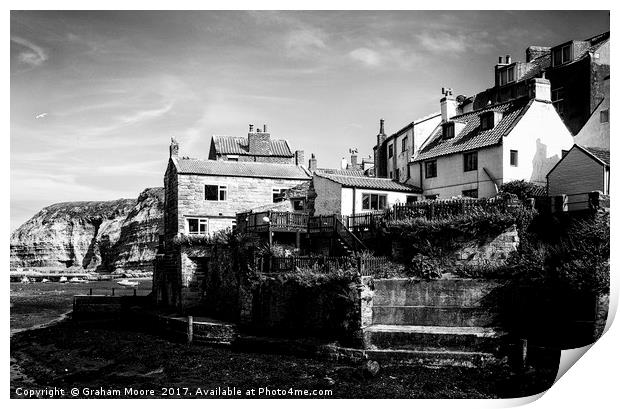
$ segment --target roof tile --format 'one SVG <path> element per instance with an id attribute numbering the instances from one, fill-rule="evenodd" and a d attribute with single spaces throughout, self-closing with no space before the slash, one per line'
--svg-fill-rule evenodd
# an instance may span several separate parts
<path id="1" fill-rule="evenodd" d="M 386 178 L 360 177 L 354 176 L 349 176 L 317 172 L 316 175 L 340 184 L 346 187 L 351 187 L 372 189 L 379 190 L 399 191 L 404 192 L 420 193 L 421 189 L 417 187 L 403 184 Z"/>
<path id="2" fill-rule="evenodd" d="M 213 140 L 215 148 L 217 154 L 224 155 L 250 155 L 248 141 L 248 137 L 222 136 L 213 136 Z M 293 157 L 294 155 L 291 150 L 287 141 L 286 140 L 272 139 L 270 141 L 270 156 L 274 156 Z"/>
<path id="3" fill-rule="evenodd" d="M 250 177 L 309 180 L 311 175 L 306 169 L 301 166 L 297 166 L 288 164 L 279 164 L 255 162 L 240 162 L 179 158 L 177 162 L 177 169 L 180 174 L 194 174 L 224 176 Z"/>

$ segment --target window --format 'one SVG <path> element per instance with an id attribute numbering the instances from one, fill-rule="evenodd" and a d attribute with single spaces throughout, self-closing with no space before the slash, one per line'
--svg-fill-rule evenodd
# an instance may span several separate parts
<path id="1" fill-rule="evenodd" d="M 239 161 L 239 157 L 236 155 L 229 155 L 227 158 L 228 161 L 232 161 L 237 162 Z"/>
<path id="2" fill-rule="evenodd" d="M 204 218 L 187 218 L 186 220 L 187 226 L 187 230 L 188 234 L 193 235 L 199 234 L 204 235 L 208 233 L 208 219 Z"/>
<path id="3" fill-rule="evenodd" d="M 609 122 L 609 111 L 608 109 L 606 110 L 602 110 L 600 113 L 600 121 L 601 123 L 605 123 Z"/>
<path id="4" fill-rule="evenodd" d="M 443 125 L 443 135 L 444 139 L 449 139 L 454 137 L 455 136 L 454 123 L 450 122 Z"/>
<path id="5" fill-rule="evenodd" d="M 572 59 L 572 44 L 568 44 L 557 48 L 552 51 L 552 65 L 555 66 L 564 64 L 570 62 Z"/>
<path id="6" fill-rule="evenodd" d="M 363 193 L 362 196 L 362 210 L 384 210 L 387 206 L 387 195 L 383 194 L 375 194 Z"/>
<path id="7" fill-rule="evenodd" d="M 565 105 L 564 101 L 565 97 L 565 91 L 563 87 L 561 87 L 554 90 L 552 90 L 551 95 L 552 102 L 558 113 L 559 114 L 563 114 L 565 111 Z"/>
<path id="8" fill-rule="evenodd" d="M 477 170 L 477 152 L 468 152 L 470 153 L 466 153 L 463 155 L 464 161 L 464 172 L 473 171 L 473 170 Z"/>
<path id="9" fill-rule="evenodd" d="M 463 197 L 478 198 L 478 189 L 470 189 L 468 190 L 464 190 L 462 191 L 462 195 Z"/>
<path id="10" fill-rule="evenodd" d="M 425 177 L 428 178 L 432 178 L 437 177 L 437 164 L 436 160 L 431 160 L 433 161 L 426 161 L 425 164 Z"/>
<path id="11" fill-rule="evenodd" d="M 408 137 L 405 137 L 404 139 L 403 137 L 401 149 L 402 152 L 406 152 L 408 148 Z"/>
<path id="12" fill-rule="evenodd" d="M 399 180 L 400 178 L 400 169 L 396 169 L 395 172 L 395 180 Z"/>
<path id="13" fill-rule="evenodd" d="M 410 179 L 411 177 L 411 168 L 408 164 L 407 166 L 407 179 Z"/>
<path id="14" fill-rule="evenodd" d="M 284 188 L 273 188 L 272 191 L 272 197 L 273 203 L 275 203 L 280 202 L 284 200 L 284 192 L 288 189 Z"/>
<path id="15" fill-rule="evenodd" d="M 510 150 L 510 165 L 515 167 L 518 166 L 518 151 L 516 150 Z"/>
<path id="16" fill-rule="evenodd" d="M 212 201 L 227 201 L 227 186 L 219 185 L 205 185 L 205 200 Z"/>
<path id="17" fill-rule="evenodd" d="M 515 68 L 514 66 L 510 66 L 510 67 L 503 69 L 499 72 L 499 80 L 500 86 L 502 86 L 515 81 Z"/>
<path id="18" fill-rule="evenodd" d="M 304 210 L 304 206 L 305 200 L 303 199 L 296 199 L 292 201 L 294 211 L 302 211 Z"/>
<path id="19" fill-rule="evenodd" d="M 393 156 L 393 145 L 391 144 L 389 145 L 388 146 L 388 158 L 392 158 Z"/>
<path id="20" fill-rule="evenodd" d="M 428 200 L 435 200 L 440 196 L 437 194 L 433 194 L 431 195 L 425 195 L 425 199 Z"/>
<path id="21" fill-rule="evenodd" d="M 494 126 L 494 113 L 492 112 L 487 112 L 485 113 L 480 115 L 480 128 L 481 130 L 485 130 L 492 129 Z"/>
<path id="22" fill-rule="evenodd" d="M 406 203 L 409 204 L 414 203 L 418 201 L 418 196 L 408 195 L 406 199 Z"/>

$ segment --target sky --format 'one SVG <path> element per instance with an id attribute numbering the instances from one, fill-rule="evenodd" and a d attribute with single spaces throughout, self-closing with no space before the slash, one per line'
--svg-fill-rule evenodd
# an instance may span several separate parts
<path id="1" fill-rule="evenodd" d="M 248 124 L 267 124 L 272 138 L 289 140 L 292 148 L 304 150 L 307 159 L 315 152 L 319 167 L 338 167 L 350 148 L 357 148 L 362 157 L 372 154 L 380 118 L 384 118 L 388 135 L 418 118 L 438 111 L 441 87 L 451 87 L 456 95 L 469 95 L 492 86 L 494 65 L 500 55 L 510 54 L 514 60 L 525 60 L 525 48 L 530 45 L 552 46 L 572 39 L 583 39 L 609 30 L 609 13 L 588 11 L 513 12 L 345 11 L 316 12 L 300 11 L 137 11 L 59 12 L 11 11 L 10 85 L 11 231 L 49 204 L 68 201 L 134 198 L 146 187 L 162 186 L 171 136 L 180 142 L 180 155 L 207 158 L 211 135 L 247 136 Z"/>

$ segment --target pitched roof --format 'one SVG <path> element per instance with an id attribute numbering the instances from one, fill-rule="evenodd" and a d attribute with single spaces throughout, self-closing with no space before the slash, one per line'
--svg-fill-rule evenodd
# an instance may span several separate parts
<path id="1" fill-rule="evenodd" d="M 175 159 L 178 173 L 183 174 L 192 174 L 222 176 L 252 177 L 257 178 L 292 179 L 309 180 L 311 175 L 304 167 L 287 164 L 279 164 L 255 162 L 239 162 L 182 158 Z"/>
<path id="2" fill-rule="evenodd" d="M 315 170 L 317 173 L 332 174 L 347 176 L 356 176 L 361 177 L 365 176 L 364 170 L 362 169 L 341 169 L 323 168 L 319 168 Z"/>
<path id="3" fill-rule="evenodd" d="M 595 147 L 583 147 L 583 148 L 594 156 L 594 157 L 608 166 L 610 165 L 610 151 L 607 149 Z"/>
<path id="4" fill-rule="evenodd" d="M 222 136 L 213 136 L 212 139 L 216 154 L 235 155 L 253 155 L 249 150 L 248 137 Z M 289 145 L 287 140 L 270 139 L 270 145 L 269 156 L 293 157 L 294 155 Z"/>
<path id="5" fill-rule="evenodd" d="M 509 133 L 529 107 L 531 102 L 526 98 L 520 98 L 452 117 L 451 121 L 460 122 L 465 124 L 464 128 L 451 139 L 443 139 L 443 128 L 440 124 L 432 133 L 428 143 L 423 146 L 413 160 L 415 162 L 442 156 L 495 145 L 501 142 L 503 136 Z M 491 111 L 502 113 L 502 118 L 492 129 L 480 130 L 480 114 Z"/>
<path id="6" fill-rule="evenodd" d="M 352 187 L 379 190 L 396 191 L 416 193 L 421 193 L 421 188 L 414 186 L 406 185 L 387 178 L 362 177 L 338 175 L 334 174 L 316 173 L 316 175 L 340 184 L 345 187 Z"/>

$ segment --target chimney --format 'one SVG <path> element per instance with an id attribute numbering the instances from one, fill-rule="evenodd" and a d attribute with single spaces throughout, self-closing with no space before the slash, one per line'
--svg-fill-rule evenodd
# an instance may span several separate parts
<path id="1" fill-rule="evenodd" d="M 357 155 L 357 150 L 352 150 L 351 155 L 351 161 L 350 161 L 352 170 L 353 169 L 357 169 L 358 168 Z"/>
<path id="2" fill-rule="evenodd" d="M 530 85 L 529 92 L 530 99 L 535 99 L 539 101 L 551 102 L 551 92 L 550 81 L 545 78 L 533 78 L 530 82 L 529 87 Z"/>
<path id="3" fill-rule="evenodd" d="M 178 157 L 179 149 L 179 145 L 175 138 L 173 136 L 171 139 L 171 143 L 169 148 L 170 154 L 170 158 L 174 157 Z"/>
<path id="4" fill-rule="evenodd" d="M 386 137 L 386 135 L 384 131 L 384 119 L 380 119 L 380 127 L 379 132 L 377 136 L 377 146 L 380 146 L 385 139 Z"/>
<path id="5" fill-rule="evenodd" d="M 506 55 L 506 59 L 505 57 L 506 64 L 511 64 L 511 57 L 510 55 Z"/>
<path id="6" fill-rule="evenodd" d="M 341 169 L 347 169 L 347 162 L 346 158 L 343 157 L 341 160 Z"/>
<path id="7" fill-rule="evenodd" d="M 248 134 L 248 145 L 249 153 L 255 155 L 259 155 L 264 156 L 270 154 L 270 134 L 266 132 L 262 132 L 261 128 L 256 128 L 255 133 L 253 130 L 253 125 L 250 125 L 250 131 Z"/>
<path id="8" fill-rule="evenodd" d="M 309 161 L 309 163 L 308 168 L 310 172 L 315 172 L 317 169 L 317 160 L 313 152 Z"/>
<path id="9" fill-rule="evenodd" d="M 295 153 L 295 165 L 299 166 L 303 166 L 304 162 L 304 151 L 302 150 L 296 150 Z"/>
<path id="10" fill-rule="evenodd" d="M 457 105 L 455 97 L 452 94 L 452 90 L 443 88 L 441 92 L 445 95 L 440 101 L 441 110 L 442 122 L 446 122 L 456 115 Z"/>
<path id="11" fill-rule="evenodd" d="M 550 47 L 536 46 L 531 46 L 526 49 L 526 62 L 530 62 L 535 59 L 550 53 Z"/>

